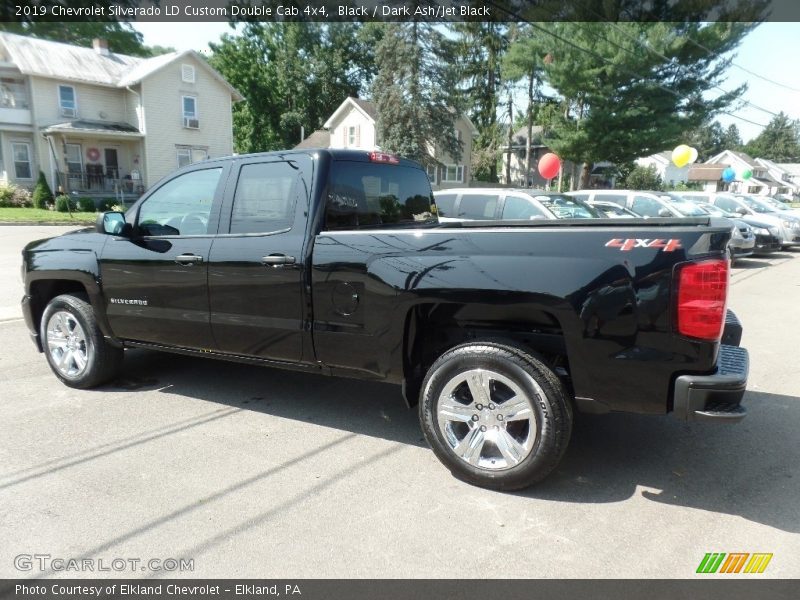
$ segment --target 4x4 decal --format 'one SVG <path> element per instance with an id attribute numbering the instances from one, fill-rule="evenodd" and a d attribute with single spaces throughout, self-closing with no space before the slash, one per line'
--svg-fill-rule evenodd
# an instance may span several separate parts
<path id="1" fill-rule="evenodd" d="M 607 247 L 618 248 L 622 251 L 629 251 L 635 248 L 652 248 L 661 249 L 666 252 L 671 252 L 682 248 L 680 239 L 625 239 L 615 238 L 608 241 L 605 245 Z"/>

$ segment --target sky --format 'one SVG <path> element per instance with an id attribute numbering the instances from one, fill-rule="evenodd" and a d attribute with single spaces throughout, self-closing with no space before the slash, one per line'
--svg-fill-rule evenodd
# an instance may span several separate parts
<path id="1" fill-rule="evenodd" d="M 774 116 L 761 109 L 776 113 L 782 111 L 794 119 L 800 119 L 800 71 L 795 62 L 800 53 L 800 22 L 771 23 L 762 24 L 749 34 L 735 52 L 734 64 L 795 89 L 788 89 L 763 80 L 734 66 L 727 71 L 725 82 L 720 86 L 727 91 L 746 82 L 749 88 L 742 98 L 758 108 L 746 105 L 729 111 L 737 115 L 740 119 L 726 115 L 719 115 L 717 120 L 725 126 L 736 124 L 744 142 L 756 136 Z M 151 45 L 171 46 L 179 50 L 193 49 L 205 53 L 209 52 L 208 42 L 218 40 L 223 33 L 231 33 L 235 31 L 226 23 L 219 22 L 167 23 L 140 23 L 132 25 L 144 35 L 144 44 Z"/>

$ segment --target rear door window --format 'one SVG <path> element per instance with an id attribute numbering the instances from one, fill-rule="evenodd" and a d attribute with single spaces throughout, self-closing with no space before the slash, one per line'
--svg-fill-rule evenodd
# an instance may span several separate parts
<path id="1" fill-rule="evenodd" d="M 457 216 L 459 218 L 480 220 L 491 219 L 495 218 L 499 198 L 499 194 L 479 194 L 463 193 L 459 202 Z"/>
<path id="2" fill-rule="evenodd" d="M 295 187 L 298 177 L 298 170 L 285 161 L 248 164 L 242 166 L 236 188 L 231 216 L 230 233 L 236 234 L 277 232 L 291 228 L 294 216 L 295 195 Z"/>
<path id="3" fill-rule="evenodd" d="M 435 202 L 438 215 L 442 217 L 450 217 L 454 216 L 454 211 L 457 194 L 435 194 Z"/>
<path id="4" fill-rule="evenodd" d="M 543 211 L 537 206 L 534 203 L 531 199 L 519 196 L 507 195 L 504 202 L 502 213 L 502 220 L 515 220 L 519 219 L 523 220 L 540 219 L 547 218 Z"/>
<path id="5" fill-rule="evenodd" d="M 659 217 L 659 211 L 664 207 L 655 199 L 644 196 L 635 196 L 631 206 L 631 209 L 636 213 L 642 216 L 653 217 Z"/>
<path id="6" fill-rule="evenodd" d="M 336 161 L 332 164 L 326 208 L 326 230 L 345 230 L 384 227 L 411 226 L 436 222 L 436 217 L 432 209 L 434 202 L 428 177 L 424 170 L 407 166 L 350 161 Z"/>

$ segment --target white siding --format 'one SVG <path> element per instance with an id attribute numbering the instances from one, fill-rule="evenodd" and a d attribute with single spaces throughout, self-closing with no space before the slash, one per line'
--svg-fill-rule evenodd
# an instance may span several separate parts
<path id="1" fill-rule="evenodd" d="M 206 147 L 210 158 L 230 155 L 233 151 L 232 117 L 231 108 L 232 103 L 230 91 L 193 58 L 186 57 L 182 60 L 174 62 L 145 79 L 141 85 L 146 130 L 144 168 L 145 185 L 148 187 L 177 168 L 176 145 Z M 199 130 L 183 128 L 181 99 L 182 95 L 194 95 L 197 99 Z M 195 84 L 183 82 L 181 76 L 181 64 L 193 64 L 196 68 Z"/>
<path id="2" fill-rule="evenodd" d="M 377 149 L 376 138 L 375 124 L 359 110 L 351 106 L 349 110 L 335 123 L 331 129 L 330 148 L 346 148 L 368 150 L 373 150 Z M 356 127 L 356 144 L 350 145 L 348 138 L 348 131 L 350 127 Z"/>
<path id="3" fill-rule="evenodd" d="M 75 119 L 82 119 L 94 121 L 125 122 L 127 118 L 125 107 L 125 98 L 127 91 L 118 89 L 36 77 L 30 77 L 35 124 L 40 127 L 56 124 Z M 58 87 L 60 84 L 74 86 L 77 102 L 77 117 L 66 117 L 62 116 L 59 105 Z"/>

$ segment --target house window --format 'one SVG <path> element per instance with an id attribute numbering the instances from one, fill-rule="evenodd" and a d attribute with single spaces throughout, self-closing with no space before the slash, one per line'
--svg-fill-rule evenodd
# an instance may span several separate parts
<path id="1" fill-rule="evenodd" d="M 178 168 L 181 168 L 190 164 L 200 162 L 208 158 L 208 150 L 204 147 L 193 147 L 183 146 L 181 147 L 177 147 L 177 160 Z"/>
<path id="2" fill-rule="evenodd" d="M 436 165 L 429 165 L 426 169 L 429 179 L 432 184 L 437 184 L 437 173 L 438 169 Z"/>
<path id="3" fill-rule="evenodd" d="M 182 96 L 182 103 L 183 125 L 187 128 L 199 128 L 198 112 L 197 107 L 197 98 L 193 96 Z"/>
<path id="4" fill-rule="evenodd" d="M 183 82 L 188 83 L 195 83 L 195 68 L 191 65 L 185 64 L 181 64 L 181 78 Z"/>
<path id="5" fill-rule="evenodd" d="M 81 173 L 83 169 L 82 160 L 82 155 L 81 146 L 78 144 L 64 144 L 64 150 L 65 160 L 68 173 Z"/>
<path id="6" fill-rule="evenodd" d="M 28 143 L 18 142 L 14 142 L 11 144 L 14 161 L 15 175 L 16 179 L 32 179 L 31 157 L 30 146 Z"/>
<path id="7" fill-rule="evenodd" d="M 347 130 L 347 142 L 348 147 L 357 146 L 357 141 L 356 126 L 349 126 Z"/>
<path id="8" fill-rule="evenodd" d="M 75 117 L 77 114 L 77 105 L 75 88 L 67 85 L 58 85 L 59 97 L 59 103 L 61 114 L 62 116 L 71 117 Z"/>
<path id="9" fill-rule="evenodd" d="M 450 183 L 455 182 L 463 182 L 464 178 L 464 165 L 446 165 L 443 173 L 442 182 L 446 182 Z"/>

